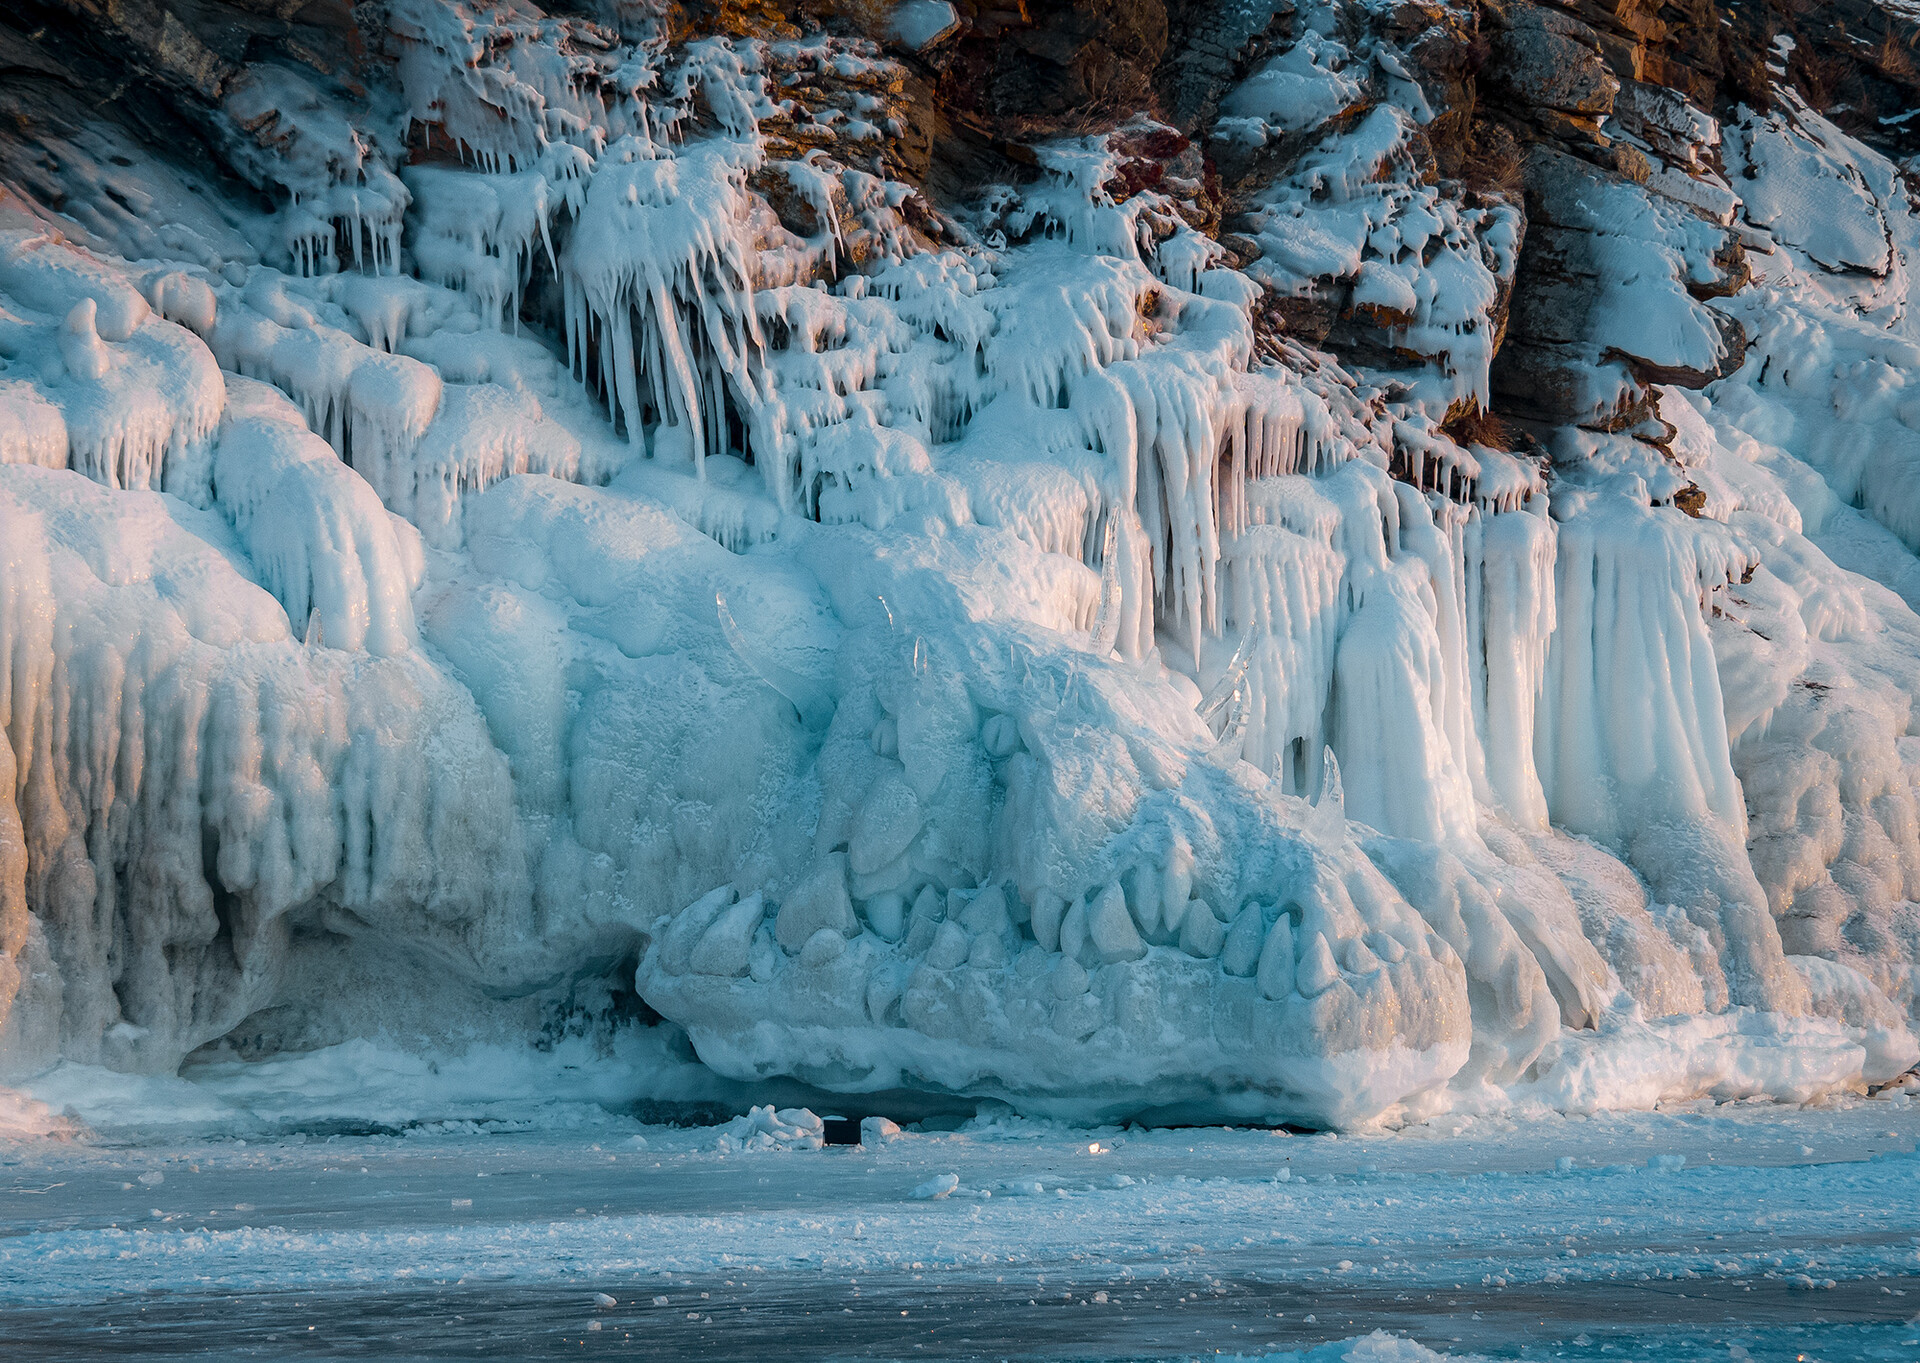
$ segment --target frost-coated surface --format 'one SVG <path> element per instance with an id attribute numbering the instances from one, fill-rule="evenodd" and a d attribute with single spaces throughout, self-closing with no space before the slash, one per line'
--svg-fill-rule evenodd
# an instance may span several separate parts
<path id="1" fill-rule="evenodd" d="M 252 1058 L 387 1033 L 436 1047 L 598 1027 L 634 992 L 724 1077 L 993 1096 L 1047 1116 L 1281 1119 L 1330 1126 L 1533 1099 L 1578 1112 L 1702 1095 L 1795 1098 L 1882 1083 L 1912 1066 L 1920 945 L 1920 679 L 1920 340 L 1906 273 L 1920 230 L 1892 164 L 1791 103 L 1711 133 L 1742 178 L 1669 193 L 1617 178 L 1574 193 L 1563 215 L 1602 280 L 1581 323 L 1594 412 L 1610 411 L 1627 371 L 1726 376 L 1699 390 L 1657 386 L 1647 422 L 1560 427 L 1547 459 L 1455 441 L 1441 427 L 1482 402 L 1519 248 L 1520 210 L 1498 198 L 1453 199 L 1406 167 L 1427 103 L 1392 60 L 1312 31 L 1228 95 L 1217 135 L 1253 148 L 1312 133 L 1317 148 L 1260 193 L 1244 269 L 1181 216 L 1178 184 L 1128 193 L 1127 156 L 1156 124 L 1038 146 L 1030 180 L 933 213 L 917 189 L 781 140 L 803 80 L 838 82 L 848 138 L 895 136 L 902 69 L 871 43 L 835 38 L 628 43 L 588 22 L 454 0 L 390 0 L 395 124 L 356 131 L 299 77 L 252 74 L 226 95 L 234 119 L 278 110 L 280 212 L 175 210 L 169 258 L 137 215 L 62 219 L 0 202 L 0 1075 L 28 1076 L 59 1060 L 162 1073 L 222 1037 Z M 1396 331 L 1379 372 L 1263 330 L 1259 309 L 1335 275 Z M 1754 249 L 1751 286 L 1700 301 L 1731 231 Z M 409 118 L 465 158 L 402 166 Z M 920 3 L 898 32 L 932 43 L 953 9 Z M 1337 120 L 1370 81 L 1380 102 Z"/>
<path id="2" fill-rule="evenodd" d="M 1913 1239 L 1915 1105 L 1904 1092 L 1790 1108 L 1752 1102 L 1564 1118 L 1549 1112 L 1475 1119 L 1453 1114 L 1388 1133 L 1294 1136 L 1278 1130 L 1072 1128 L 998 1112 L 905 1128 L 869 1118 L 860 1145 L 822 1145 L 815 1112 L 761 1107 L 722 1125 L 649 1126 L 590 1105 L 558 1065 L 519 1076 L 512 1108 L 462 1098 L 473 1071 L 440 1073 L 356 1046 L 355 1055 L 188 1067 L 194 1081 L 57 1072 L 31 1085 L 52 1102 L 73 1101 L 101 1139 L 0 1141 L 0 1296 L 11 1360 L 70 1359 L 77 1349 L 144 1356 L 421 1358 L 492 1351 L 520 1358 L 738 1358 L 1167 1359 L 1276 1353 L 1285 1362 L 1412 1363 L 1491 1356 L 1682 1363 L 1743 1359 L 1911 1360 L 1920 1331 L 1920 1246 Z M 341 1123 L 391 1121 L 395 1102 L 413 1117 L 378 1134 L 339 1135 Z"/>

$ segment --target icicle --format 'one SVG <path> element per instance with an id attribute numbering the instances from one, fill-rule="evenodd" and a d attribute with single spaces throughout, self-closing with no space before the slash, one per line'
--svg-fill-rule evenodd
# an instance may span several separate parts
<path id="1" fill-rule="evenodd" d="M 1101 589 L 1098 608 L 1091 634 L 1095 653 L 1104 657 L 1112 652 L 1119 636 L 1122 591 L 1119 576 L 1116 519 L 1109 514 L 1106 522 L 1101 559 Z"/>
<path id="2" fill-rule="evenodd" d="M 1244 632 L 1220 677 L 1203 697 L 1196 710 L 1202 721 L 1211 727 L 1231 702 L 1242 698 L 1247 666 L 1253 649 L 1254 635 L 1252 629 Z"/>
<path id="3" fill-rule="evenodd" d="M 1332 747 L 1323 747 L 1323 767 L 1320 791 L 1313 804 L 1306 828 L 1309 837 L 1324 846 L 1346 841 L 1350 834 L 1346 815 L 1344 790 L 1339 763 Z"/>

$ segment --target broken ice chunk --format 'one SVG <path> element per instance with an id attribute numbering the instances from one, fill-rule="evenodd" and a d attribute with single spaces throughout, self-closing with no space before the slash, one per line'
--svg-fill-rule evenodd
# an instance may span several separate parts
<path id="1" fill-rule="evenodd" d="M 938 1200 L 948 1198 L 959 1185 L 958 1175 L 954 1173 L 937 1175 L 918 1185 L 912 1191 L 910 1195 L 915 1200 Z"/>

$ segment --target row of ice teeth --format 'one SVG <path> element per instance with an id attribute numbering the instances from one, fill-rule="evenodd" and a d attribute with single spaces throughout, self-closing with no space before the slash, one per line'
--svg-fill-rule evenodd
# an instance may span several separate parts
<path id="1" fill-rule="evenodd" d="M 844 888 L 844 854 L 833 854 L 774 911 L 758 891 L 739 898 L 732 886 L 720 887 L 675 916 L 661 937 L 661 965 L 670 973 L 739 977 L 754 971 L 755 937 L 760 934 L 805 968 L 821 968 L 838 959 L 863 931 L 898 947 L 897 954 L 937 970 L 1000 970 L 1029 949 L 1056 956 L 1056 986 L 1084 993 L 1092 969 L 1144 959 L 1153 946 L 1176 947 L 1192 958 L 1217 960 L 1226 975 L 1253 978 L 1268 999 L 1319 996 L 1345 975 L 1364 976 L 1398 965 L 1410 955 L 1453 959 L 1453 949 L 1434 933 L 1412 934 L 1409 942 L 1379 929 L 1331 941 L 1324 931 L 1301 931 L 1293 913 L 1250 902 L 1224 924 L 1204 898 L 1187 899 L 1176 922 L 1163 913 L 1139 913 L 1116 880 L 1069 903 L 1053 895 L 1029 909 L 1001 885 L 944 894 L 926 885 L 908 908 L 899 894 L 882 895 L 856 909 Z"/>

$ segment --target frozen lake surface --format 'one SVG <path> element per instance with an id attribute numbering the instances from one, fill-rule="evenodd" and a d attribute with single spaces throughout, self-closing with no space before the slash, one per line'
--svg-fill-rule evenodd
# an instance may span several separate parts
<path id="1" fill-rule="evenodd" d="M 1155 1359 L 1296 1351 L 1386 1329 L 1452 1358 L 1912 1360 L 1920 1356 L 1920 1108 L 1901 1096 L 1800 1109 L 1754 1104 L 1590 1118 L 1448 1119 L 1390 1134 L 1333 1137 L 1254 1130 L 1079 1130 L 1006 1119 L 899 1136 L 872 1147 L 722 1150 L 719 1128 L 650 1126 L 571 1110 L 575 1125 L 452 1122 L 394 1132 L 286 1129 L 245 1140 L 172 1128 L 100 1125 L 85 1139 L 0 1142 L 0 1316 L 8 1360 L 99 1357 L 366 1358 L 514 1357 Z M 1429 1359 L 1410 1344 L 1373 1339 L 1341 1347 L 1332 1357 Z M 959 1183 L 947 1197 L 915 1199 L 913 1191 L 952 1173 Z"/>

